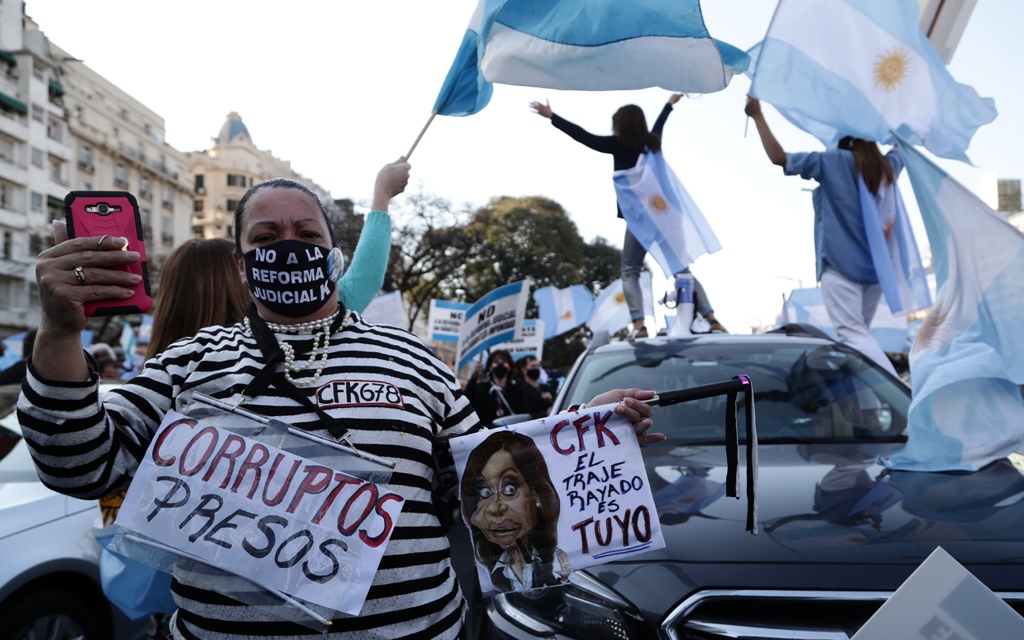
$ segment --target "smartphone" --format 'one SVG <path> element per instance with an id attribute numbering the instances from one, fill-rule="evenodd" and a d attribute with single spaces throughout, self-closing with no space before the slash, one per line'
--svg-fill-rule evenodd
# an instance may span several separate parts
<path id="1" fill-rule="evenodd" d="M 72 191 L 65 198 L 65 217 L 69 238 L 107 235 L 124 241 L 123 251 L 138 251 L 142 260 L 122 268 L 143 277 L 134 287 L 134 293 L 130 298 L 93 301 L 83 304 L 88 317 L 145 313 L 152 308 L 152 301 L 141 217 L 137 201 L 131 193 L 119 191 Z"/>

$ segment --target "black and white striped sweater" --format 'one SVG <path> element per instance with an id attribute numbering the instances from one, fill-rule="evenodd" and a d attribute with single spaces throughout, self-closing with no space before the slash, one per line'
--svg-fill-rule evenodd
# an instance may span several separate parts
<path id="1" fill-rule="evenodd" d="M 336 619 L 329 638 L 455 638 L 461 626 L 463 599 L 449 560 L 449 547 L 432 500 L 434 444 L 478 427 L 478 419 L 451 371 L 413 335 L 401 329 L 364 323 L 358 315 L 350 312 L 343 327 L 332 336 L 330 356 L 319 380 L 306 386 L 301 381 L 313 375 L 309 369 L 291 375 L 310 399 L 347 428 L 354 446 L 398 463 L 387 488 L 402 495 L 406 501 L 359 617 Z M 183 411 L 182 401 L 194 390 L 233 403 L 264 366 L 263 356 L 242 323 L 227 327 L 212 327 L 172 345 L 137 376 L 99 401 L 97 378 L 81 383 L 54 383 L 39 379 L 30 363 L 17 411 L 43 483 L 57 491 L 80 498 L 96 498 L 126 486 L 167 410 Z M 176 575 L 172 590 L 179 608 L 174 631 L 176 638 L 211 640 L 249 638 L 285 639 L 323 637 L 295 623 L 284 622 L 259 609 L 243 605 L 222 595 L 243 587 L 228 576 Z M 311 432 L 324 433 L 317 414 L 282 395 L 262 395 L 244 402 L 242 406 L 267 417 L 276 417 Z M 301 358 L 304 346 L 293 341 Z"/>

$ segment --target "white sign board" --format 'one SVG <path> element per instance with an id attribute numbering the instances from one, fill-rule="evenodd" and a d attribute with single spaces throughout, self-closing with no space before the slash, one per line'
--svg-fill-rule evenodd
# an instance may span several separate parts
<path id="1" fill-rule="evenodd" d="M 571 413 L 564 413 L 499 429 L 487 430 L 450 440 L 460 482 L 462 516 L 473 540 L 482 591 L 526 591 L 565 583 L 571 571 L 665 547 L 658 517 L 633 425 L 614 412 L 614 403 Z"/>
<path id="2" fill-rule="evenodd" d="M 154 437 L 128 491 L 115 523 L 216 567 L 222 567 L 253 582 L 307 602 L 354 615 L 358 615 L 405 500 L 399 495 L 324 465 L 175 412 L 168 413 Z"/>
<path id="3" fill-rule="evenodd" d="M 466 310 L 472 305 L 467 303 L 439 300 L 435 299 L 431 301 L 428 319 L 428 332 L 431 341 L 440 342 L 458 342 L 459 334 L 465 315 Z"/>
<path id="4" fill-rule="evenodd" d="M 528 319 L 523 321 L 520 336 L 506 343 L 495 345 L 490 351 L 501 349 L 507 350 L 511 354 L 513 361 L 517 361 L 526 356 L 534 356 L 539 360 L 543 360 L 544 328 L 544 321 L 537 319 Z"/>
<path id="5" fill-rule="evenodd" d="M 496 345 L 515 339 L 519 335 L 529 296 L 531 280 L 527 279 L 522 281 L 502 286 L 491 291 L 466 310 L 464 320 L 460 330 L 456 371 L 461 371 L 474 357 Z"/>
<path id="6" fill-rule="evenodd" d="M 919 639 L 924 640 L 990 640 L 1016 638 L 1024 638 L 1024 619 L 940 547 L 935 549 L 929 556 L 854 636 L 853 640 Z"/>

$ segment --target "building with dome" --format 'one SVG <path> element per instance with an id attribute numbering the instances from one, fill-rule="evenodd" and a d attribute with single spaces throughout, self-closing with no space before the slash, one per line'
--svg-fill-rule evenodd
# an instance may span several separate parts
<path id="1" fill-rule="evenodd" d="M 271 151 L 257 148 L 248 129 L 237 112 L 231 112 L 226 117 L 217 136 L 213 138 L 209 149 L 187 153 L 187 173 L 192 181 L 194 191 L 192 223 L 192 232 L 195 237 L 206 238 L 224 237 L 234 239 L 233 215 L 239 201 L 249 187 L 261 181 L 275 177 L 288 177 L 304 184 L 314 191 L 329 209 L 334 206 L 329 193 L 311 180 L 300 175 L 293 170 L 290 162 L 274 157 Z"/>

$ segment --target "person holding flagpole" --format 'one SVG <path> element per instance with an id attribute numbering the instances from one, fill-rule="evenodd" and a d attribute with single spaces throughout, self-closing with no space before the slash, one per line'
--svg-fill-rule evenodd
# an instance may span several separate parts
<path id="1" fill-rule="evenodd" d="M 553 125 L 577 141 L 596 151 L 613 155 L 615 172 L 636 167 L 639 158 L 647 151 L 659 151 L 661 147 L 661 133 L 669 115 L 683 94 L 672 93 L 650 131 L 642 109 L 634 104 L 623 105 L 612 116 L 613 135 L 607 136 L 595 135 L 554 113 L 548 103 L 533 102 L 529 105 L 534 112 L 550 120 Z M 639 277 L 647 251 L 627 227 L 623 242 L 621 268 L 624 294 L 633 325 L 630 338 L 647 337 Z M 622 209 L 617 203 L 618 217 L 623 218 Z"/>
<path id="2" fill-rule="evenodd" d="M 816 272 L 826 309 L 841 341 L 863 353 L 895 376 L 895 368 L 869 329 L 883 293 L 871 247 L 863 209 L 861 184 L 873 198 L 879 212 L 895 209 L 899 195 L 895 188 L 896 180 L 904 165 L 900 151 L 895 147 L 883 157 L 875 142 L 847 136 L 841 139 L 837 148 L 822 152 L 786 153 L 769 128 L 757 99 L 748 96 L 744 112 L 754 121 L 765 151 L 772 163 L 782 167 L 785 174 L 815 180 L 820 184 L 813 193 Z M 887 239 L 894 228 L 890 225 L 882 229 Z"/>

